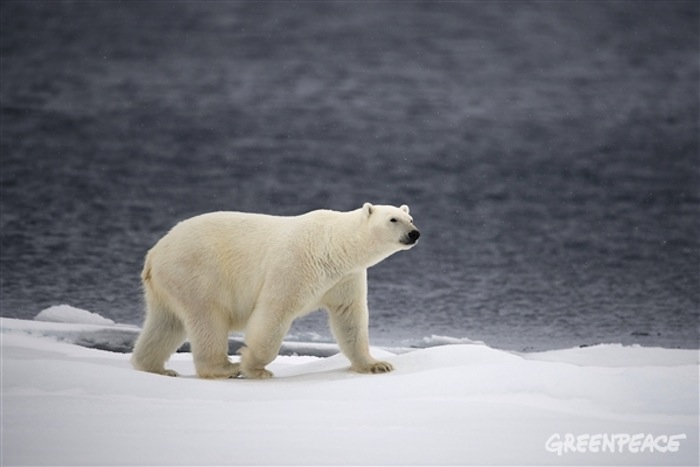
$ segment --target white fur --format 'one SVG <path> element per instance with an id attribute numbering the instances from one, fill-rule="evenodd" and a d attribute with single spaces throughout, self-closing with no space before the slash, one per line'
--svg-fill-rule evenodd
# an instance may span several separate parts
<path id="1" fill-rule="evenodd" d="M 408 207 L 378 206 L 367 203 L 360 209 L 348 212 L 320 210 L 293 217 L 286 217 L 234 212 L 218 212 L 201 215 L 179 223 L 148 252 L 142 275 L 147 308 L 144 328 L 135 346 L 132 362 L 136 369 L 174 376 L 174 371 L 165 369 L 164 364 L 185 338 L 189 339 L 198 376 L 206 378 L 224 378 L 242 375 L 249 378 L 264 378 L 272 376 L 265 368 L 277 355 L 283 339 L 294 319 L 319 308 L 328 309 L 332 330 L 342 351 L 350 360 L 355 371 L 377 373 L 391 371 L 391 365 L 374 359 L 369 355 L 366 269 L 396 252 L 412 247 L 407 235 L 414 230 Z M 240 364 L 230 362 L 227 355 L 229 331 L 245 329 L 245 346 L 242 351 Z"/>

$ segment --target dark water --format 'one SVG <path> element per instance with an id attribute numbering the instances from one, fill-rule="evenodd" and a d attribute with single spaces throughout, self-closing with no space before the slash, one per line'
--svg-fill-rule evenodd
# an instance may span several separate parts
<path id="1" fill-rule="evenodd" d="M 177 221 L 199 213 L 222 209 L 294 214 L 318 208 L 355 209 L 365 202 L 408 204 L 423 235 L 418 248 L 396 255 L 370 271 L 371 332 L 375 343 L 414 343 L 431 334 L 471 337 L 502 348 L 535 349 L 608 342 L 697 348 L 700 301 L 700 165 L 698 153 L 699 5 L 696 1 L 592 2 L 96 2 L 3 1 L 0 7 L 1 129 L 1 315 L 29 318 L 51 304 L 68 303 L 125 323 L 141 322 L 139 273 L 144 252 Z M 297 323 L 292 332 L 299 339 L 328 338 L 324 315 L 319 312 Z"/>

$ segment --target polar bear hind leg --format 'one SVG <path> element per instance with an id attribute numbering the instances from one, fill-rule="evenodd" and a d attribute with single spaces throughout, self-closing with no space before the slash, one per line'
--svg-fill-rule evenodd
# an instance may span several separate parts
<path id="1" fill-rule="evenodd" d="M 184 341 L 185 337 L 185 329 L 180 319 L 163 305 L 156 302 L 147 292 L 146 296 L 147 308 L 146 318 L 143 330 L 137 340 L 131 360 L 133 366 L 138 370 L 170 376 L 178 376 L 176 372 L 164 367 L 165 363 Z"/>

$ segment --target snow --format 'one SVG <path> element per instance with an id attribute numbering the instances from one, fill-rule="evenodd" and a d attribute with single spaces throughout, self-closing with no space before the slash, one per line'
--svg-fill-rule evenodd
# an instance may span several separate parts
<path id="1" fill-rule="evenodd" d="M 486 344 L 482 341 L 475 341 L 465 337 L 463 338 L 459 338 L 448 336 L 434 335 L 429 336 L 431 337 L 424 337 L 421 342 L 427 347 L 431 347 L 443 345 L 467 344 L 482 345 Z"/>
<path id="2" fill-rule="evenodd" d="M 172 378 L 134 371 L 129 364 L 129 354 L 83 347 L 74 343 L 91 334 L 119 333 L 136 334 L 134 327 L 93 323 L 86 314 L 78 323 L 29 321 L 0 318 L 2 345 L 2 465 L 494 465 L 698 465 L 698 351 L 608 345 L 535 353 L 514 353 L 465 342 L 397 353 L 375 348 L 372 353 L 391 362 L 397 371 L 383 375 L 362 375 L 350 372 L 345 357 L 279 356 L 269 367 L 277 377 L 266 381 L 196 379 L 190 353 L 175 353 L 169 365 L 183 376 Z M 601 440 L 613 440 L 602 453 Z"/>
<path id="3" fill-rule="evenodd" d="M 34 319 L 38 321 L 70 323 L 94 324 L 99 325 L 115 325 L 114 321 L 110 319 L 102 317 L 101 315 L 67 305 L 56 305 L 42 310 Z"/>

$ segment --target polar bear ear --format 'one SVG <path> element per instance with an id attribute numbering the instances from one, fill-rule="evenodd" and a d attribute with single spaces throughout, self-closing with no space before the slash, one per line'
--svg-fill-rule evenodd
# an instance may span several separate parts
<path id="1" fill-rule="evenodd" d="M 404 211 L 407 214 L 409 214 L 409 206 L 404 204 L 405 205 L 400 206 L 400 209 Z"/>
<path id="2" fill-rule="evenodd" d="M 368 202 L 363 205 L 363 211 L 368 217 L 372 214 L 373 210 L 373 205 L 370 203 Z"/>

